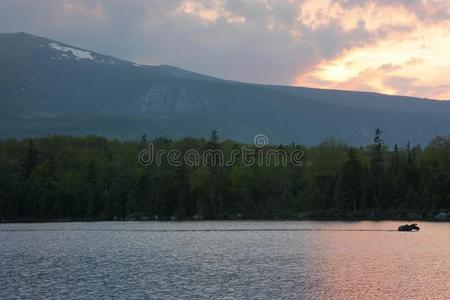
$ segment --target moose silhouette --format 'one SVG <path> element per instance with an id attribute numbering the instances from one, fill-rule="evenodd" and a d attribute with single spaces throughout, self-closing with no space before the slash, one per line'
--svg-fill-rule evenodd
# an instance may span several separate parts
<path id="1" fill-rule="evenodd" d="M 420 229 L 417 225 L 417 224 L 413 223 L 415 224 L 407 225 L 409 224 L 402 225 L 398 227 L 398 231 L 419 231 Z"/>

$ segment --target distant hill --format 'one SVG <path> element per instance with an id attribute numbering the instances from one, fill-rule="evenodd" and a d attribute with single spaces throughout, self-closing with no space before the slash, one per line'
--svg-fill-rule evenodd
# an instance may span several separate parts
<path id="1" fill-rule="evenodd" d="M 77 135 L 94 134 L 127 139 L 139 138 L 143 134 L 176 138 L 187 136 L 207 137 L 213 129 L 218 129 L 221 138 L 229 138 L 249 143 L 256 134 L 265 133 L 273 143 L 287 143 L 294 142 L 308 145 L 317 144 L 327 138 L 333 137 L 355 145 L 366 144 L 371 141 L 375 128 L 381 128 L 384 132 L 385 141 L 390 144 L 397 142 L 404 145 L 408 142 L 426 144 L 436 135 L 448 135 L 450 131 L 450 102 L 369 93 L 253 84 L 223 80 L 187 71 L 171 66 L 143 66 L 48 39 L 24 33 L 0 34 L 0 138 L 16 137 L 21 138 L 56 134 Z"/>

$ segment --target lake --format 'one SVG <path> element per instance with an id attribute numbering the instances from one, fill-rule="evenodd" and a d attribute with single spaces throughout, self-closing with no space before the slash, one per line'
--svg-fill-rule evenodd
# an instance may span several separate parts
<path id="1" fill-rule="evenodd" d="M 298 222 L 206 221 L 202 222 L 101 222 L 18 224 L 0 224 L 0 299 L 26 299 L 56 298 L 99 299 L 107 298 L 128 299 L 332 299 L 441 299 L 450 295 L 450 223 L 420 222 L 421 231 L 416 233 L 395 231 L 402 222 L 324 222 L 304 221 Z"/>

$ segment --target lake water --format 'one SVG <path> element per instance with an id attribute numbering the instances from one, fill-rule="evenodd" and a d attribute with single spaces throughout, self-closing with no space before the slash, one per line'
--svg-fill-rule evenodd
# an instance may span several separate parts
<path id="1" fill-rule="evenodd" d="M 129 299 L 394 299 L 443 299 L 450 296 L 450 224 L 420 222 L 421 231 L 416 233 L 394 231 L 403 222 L 238 222 L 113 222 L 79 223 L 0 224 L 0 299 L 31 299 L 52 298 L 101 299 L 106 298 Z"/>

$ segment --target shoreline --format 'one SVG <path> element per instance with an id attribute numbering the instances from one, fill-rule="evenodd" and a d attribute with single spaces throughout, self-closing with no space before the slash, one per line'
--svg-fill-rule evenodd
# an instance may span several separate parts
<path id="1" fill-rule="evenodd" d="M 298 222 L 303 221 L 326 222 L 362 222 L 366 221 L 379 222 L 387 221 L 410 222 L 426 222 L 445 223 L 450 222 L 450 219 L 437 219 L 433 217 L 429 218 L 406 218 L 402 217 L 396 218 L 391 217 L 381 218 L 339 218 L 334 218 L 259 218 L 225 219 L 183 219 L 179 220 L 171 219 L 157 219 L 159 220 L 151 219 L 128 218 L 110 219 L 106 218 L 90 219 L 83 218 L 65 219 L 32 219 L 10 220 L 0 220 L 0 224 L 29 224 L 52 223 L 84 223 L 107 222 L 145 222 L 152 223 L 156 222 L 167 223 L 180 223 L 184 222 L 188 223 L 193 222 L 269 222 Z"/>

